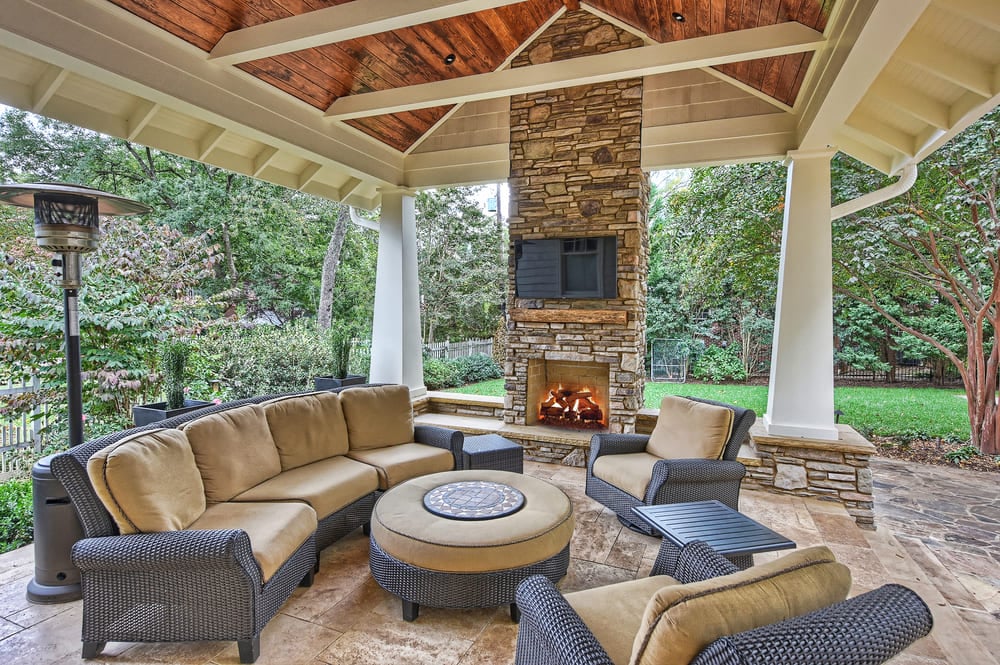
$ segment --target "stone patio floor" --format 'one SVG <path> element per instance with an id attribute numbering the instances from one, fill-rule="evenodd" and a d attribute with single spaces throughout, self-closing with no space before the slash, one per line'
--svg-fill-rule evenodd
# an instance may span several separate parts
<path id="1" fill-rule="evenodd" d="M 873 460 L 878 530 L 860 531 L 839 504 L 744 490 L 740 510 L 805 546 L 824 543 L 854 572 L 854 594 L 893 581 L 915 589 L 933 609 L 935 630 L 891 662 L 897 665 L 1000 665 L 1000 486 L 997 475 Z M 262 633 L 260 665 L 383 664 L 487 665 L 512 663 L 517 628 L 503 608 L 474 610 L 423 609 L 415 623 L 402 622 L 399 602 L 380 588 L 368 574 L 367 539 L 358 531 L 322 552 L 322 570 L 311 588 L 298 590 Z M 226 664 L 239 662 L 234 643 L 109 644 L 101 658 L 91 661 L 80 660 L 81 603 L 35 606 L 25 601 L 25 588 L 33 573 L 32 547 L 0 555 L 0 663 L 42 665 L 58 663 L 155 663 Z M 584 496 L 584 470 L 529 462 L 525 472 L 550 480 L 564 489 L 574 502 L 577 520 L 570 571 L 559 587 L 567 592 L 648 575 L 659 541 L 624 530 L 611 512 Z M 757 562 L 779 554 L 758 555 Z"/>

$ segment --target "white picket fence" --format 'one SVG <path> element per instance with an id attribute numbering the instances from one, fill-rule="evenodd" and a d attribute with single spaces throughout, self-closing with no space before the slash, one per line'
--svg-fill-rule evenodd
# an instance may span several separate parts
<path id="1" fill-rule="evenodd" d="M 454 359 L 479 354 L 492 355 L 493 345 L 493 339 L 473 339 L 456 342 L 443 342 L 424 345 L 424 350 L 428 357 L 436 359 Z"/>
<path id="2" fill-rule="evenodd" d="M 17 450 L 31 449 L 36 453 L 41 452 L 42 444 L 41 430 L 45 424 L 45 415 L 44 408 L 37 408 L 31 415 L 27 414 L 15 419 L 0 419 L 0 476 L 5 475 L 16 469 L 19 458 L 16 454 Z M 40 387 L 39 379 L 35 379 L 18 384 L 9 383 L 5 386 L 0 383 L 0 399 L 5 396 L 37 391 Z"/>

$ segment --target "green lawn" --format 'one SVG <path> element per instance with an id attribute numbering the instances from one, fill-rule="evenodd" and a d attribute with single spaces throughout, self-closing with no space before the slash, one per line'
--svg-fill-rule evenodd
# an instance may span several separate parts
<path id="1" fill-rule="evenodd" d="M 947 438 L 964 441 L 969 438 L 969 424 L 964 391 L 955 389 L 921 388 L 839 387 L 835 389 L 835 407 L 844 412 L 839 421 L 851 425 L 864 435 L 885 436 L 905 439 L 924 438 Z M 761 416 L 766 409 L 768 387 L 729 384 L 671 383 L 647 383 L 645 389 L 646 407 L 657 408 L 663 396 L 669 394 L 708 398 L 732 403 L 753 409 Z M 448 390 L 468 394 L 503 396 L 505 380 L 499 379 Z"/>

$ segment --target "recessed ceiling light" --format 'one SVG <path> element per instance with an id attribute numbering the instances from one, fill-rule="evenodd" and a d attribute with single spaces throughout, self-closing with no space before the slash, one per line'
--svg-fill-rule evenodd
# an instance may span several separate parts
<path id="1" fill-rule="evenodd" d="M 678 12 L 672 12 L 671 16 L 675 21 L 680 22 L 684 22 L 685 20 L 685 16 Z"/>
<path id="2" fill-rule="evenodd" d="M 443 60 L 444 64 L 449 65 L 453 64 L 456 60 L 456 56 L 452 53 L 445 56 Z"/>

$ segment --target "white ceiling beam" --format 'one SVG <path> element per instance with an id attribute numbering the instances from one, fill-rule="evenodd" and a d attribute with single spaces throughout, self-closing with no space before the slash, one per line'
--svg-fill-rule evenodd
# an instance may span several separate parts
<path id="1" fill-rule="evenodd" d="M 935 3 L 937 7 L 963 17 L 991 30 L 1000 32 L 1000 4 L 993 0 L 940 0 Z"/>
<path id="2" fill-rule="evenodd" d="M 31 111 L 35 113 L 42 113 L 45 107 L 58 90 L 69 74 L 68 70 L 60 67 L 49 66 L 45 70 L 32 87 L 32 98 Z"/>
<path id="3" fill-rule="evenodd" d="M 839 66 L 835 64 L 823 73 L 808 107 L 803 112 L 799 132 L 801 150 L 821 150 L 835 144 L 834 136 L 854 110 L 929 4 L 931 0 L 880 0 L 872 6 L 869 15 L 845 16 L 846 31 L 852 30 L 851 23 L 862 25 L 859 33 L 852 43 L 835 45 L 846 54 Z"/>
<path id="4" fill-rule="evenodd" d="M 949 111 L 948 105 L 932 98 L 915 88 L 908 86 L 889 76 L 881 76 L 871 88 L 871 93 L 896 109 L 940 129 L 946 129 L 950 126 Z"/>
<path id="5" fill-rule="evenodd" d="M 847 122 L 847 126 L 871 137 L 872 140 L 880 142 L 907 156 L 913 156 L 916 152 L 916 137 L 909 134 L 881 120 L 863 109 L 859 109 L 852 114 Z"/>
<path id="6" fill-rule="evenodd" d="M 302 190 L 308 186 L 312 182 L 323 167 L 323 165 L 315 163 L 309 163 L 298 175 L 298 180 L 297 189 Z"/>
<path id="7" fill-rule="evenodd" d="M 821 33 L 794 22 L 641 47 L 615 52 L 393 89 L 341 97 L 330 106 L 326 115 L 339 120 L 344 120 L 444 105 L 650 75 L 814 50 L 822 46 L 824 39 Z"/>
<path id="8" fill-rule="evenodd" d="M 925 35 L 914 35 L 901 44 L 896 55 L 911 64 L 938 77 L 988 98 L 993 94 L 992 85 L 992 69 L 988 64 L 961 53 L 944 43 Z"/>
<path id="9" fill-rule="evenodd" d="M 279 152 L 277 148 L 270 146 L 265 146 L 253 159 L 253 168 L 252 175 L 259 178 L 263 171 L 270 166 L 272 162 Z"/>
<path id="10" fill-rule="evenodd" d="M 159 111 L 161 107 L 160 104 L 149 101 L 143 100 L 136 107 L 128 117 L 126 121 L 127 127 L 127 133 L 125 138 L 130 141 L 135 140 Z"/>
<path id="11" fill-rule="evenodd" d="M 230 65 L 340 42 L 516 3 L 524 0 L 355 0 L 349 2 L 226 33 L 208 55 L 208 60 L 221 65 Z"/>
<path id="12" fill-rule="evenodd" d="M 198 161 L 204 161 L 212 151 L 216 148 L 226 132 L 226 129 L 219 127 L 211 127 L 199 140 L 198 157 Z"/>
<path id="13" fill-rule="evenodd" d="M 337 199 L 338 201 L 342 201 L 352 194 L 354 194 L 363 183 L 360 179 L 354 178 L 349 178 L 338 188 Z"/>

